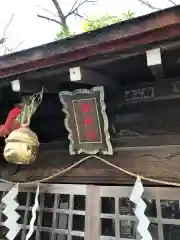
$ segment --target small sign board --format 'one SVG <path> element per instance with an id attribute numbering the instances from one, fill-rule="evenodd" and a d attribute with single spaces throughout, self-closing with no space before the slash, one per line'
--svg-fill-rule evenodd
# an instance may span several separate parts
<path id="1" fill-rule="evenodd" d="M 147 88 L 143 87 L 145 88 L 132 89 L 126 90 L 125 93 L 125 100 L 128 101 L 134 101 L 143 100 L 147 100 L 154 97 L 154 88 L 152 87 L 145 87 Z"/>
<path id="2" fill-rule="evenodd" d="M 72 92 L 66 91 L 61 91 L 59 94 L 60 100 L 63 105 L 63 110 L 65 114 L 65 127 L 69 133 L 69 137 L 70 142 L 69 149 L 71 155 L 83 153 L 90 154 L 95 154 L 99 153 L 111 155 L 113 154 L 112 146 L 110 140 L 110 136 L 108 130 L 108 119 L 105 110 L 106 106 L 104 100 L 104 87 L 95 87 L 90 90 L 86 89 L 79 89 Z"/>

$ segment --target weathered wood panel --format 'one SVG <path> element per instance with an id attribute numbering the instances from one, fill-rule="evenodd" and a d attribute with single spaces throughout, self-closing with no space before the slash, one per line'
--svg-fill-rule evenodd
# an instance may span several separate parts
<path id="1" fill-rule="evenodd" d="M 171 99 L 180 98 L 180 78 L 173 78 L 171 79 L 164 79 L 160 81 L 148 83 L 134 84 L 134 86 L 132 86 L 126 87 L 125 92 L 125 100 L 127 103 L 146 102 L 162 100 L 166 100 Z"/>
<path id="2" fill-rule="evenodd" d="M 180 182 L 180 145 L 171 145 L 144 147 L 122 147 L 119 145 L 116 149 L 114 156 L 106 156 L 105 158 L 111 162 L 125 169 L 147 177 L 163 180 Z M 59 151 L 57 145 L 46 147 L 40 151 L 39 156 L 36 162 L 28 166 L 21 166 L 19 170 L 15 172 L 17 165 L 6 165 L 5 160 L 1 159 L 0 173 L 0 177 L 3 178 L 16 181 L 23 181 L 39 179 L 49 176 L 68 167 L 80 159 L 82 155 L 73 157 L 68 154 L 67 150 L 63 150 L 61 145 L 59 143 Z M 117 185 L 133 184 L 134 180 L 133 178 L 110 167 L 101 162 L 96 159 L 89 159 L 71 171 L 51 181 L 53 182 L 80 183 L 110 184 L 119 184 Z M 154 185 L 151 183 L 147 182 L 146 185 Z M 180 141 L 180 135 L 179 137 L 179 143 Z"/>
<path id="3" fill-rule="evenodd" d="M 162 101 L 147 103 L 138 103 L 140 104 L 122 106 L 117 114 L 115 118 L 112 118 L 112 123 L 114 126 L 115 130 L 118 134 L 117 135 L 121 136 L 152 135 L 175 135 L 180 133 L 180 100 L 174 99 L 175 100 Z"/>

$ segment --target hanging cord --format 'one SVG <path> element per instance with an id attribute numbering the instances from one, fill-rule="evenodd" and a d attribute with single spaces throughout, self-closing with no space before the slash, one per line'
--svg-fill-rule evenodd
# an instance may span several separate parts
<path id="1" fill-rule="evenodd" d="M 30 185 L 46 182 L 55 178 L 70 171 L 81 164 L 82 163 L 91 158 L 95 158 L 100 161 L 114 168 L 119 171 L 136 178 L 140 177 L 143 180 L 150 181 L 148 182 L 158 183 L 164 185 L 175 186 L 180 187 L 180 183 L 164 181 L 159 180 L 151 178 L 145 177 L 139 174 L 126 170 L 112 163 L 111 163 L 103 158 L 95 155 L 89 155 L 91 156 L 87 156 L 81 159 L 77 162 L 63 170 L 48 177 L 44 178 L 40 180 L 25 182 L 19 183 L 19 185 Z M 4 179 L 0 179 L 0 182 L 2 182 L 10 184 L 17 184 L 17 182 L 9 181 Z"/>

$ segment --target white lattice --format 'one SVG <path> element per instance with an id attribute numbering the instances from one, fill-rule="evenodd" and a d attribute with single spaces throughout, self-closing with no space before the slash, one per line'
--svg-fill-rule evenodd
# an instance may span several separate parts
<path id="1" fill-rule="evenodd" d="M 150 223 L 148 219 L 144 213 L 146 208 L 146 204 L 141 197 L 144 191 L 144 190 L 140 177 L 138 177 L 136 181 L 132 192 L 130 198 L 131 201 L 136 204 L 136 208 L 135 208 L 134 212 L 139 222 L 137 229 L 137 230 L 140 234 L 142 238 L 142 240 L 152 240 L 152 237 L 148 229 Z"/>
<path id="2" fill-rule="evenodd" d="M 16 185 L 3 197 L 2 201 L 5 205 L 6 203 L 6 207 L 3 212 L 7 217 L 7 219 L 4 223 L 4 227 L 5 225 L 9 230 L 6 236 L 8 238 L 6 239 L 12 240 L 15 238 L 19 231 L 20 231 L 21 227 L 17 222 L 18 218 L 19 220 L 20 215 L 15 211 L 19 205 L 14 199 L 17 197 L 18 193 L 18 185 Z"/>

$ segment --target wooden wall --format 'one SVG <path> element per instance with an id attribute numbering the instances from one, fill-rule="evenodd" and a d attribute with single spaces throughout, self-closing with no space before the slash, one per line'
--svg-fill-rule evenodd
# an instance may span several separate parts
<path id="1" fill-rule="evenodd" d="M 115 120 L 114 125 L 117 133 L 113 135 L 112 142 L 114 149 L 114 155 L 104 157 L 109 161 L 125 169 L 147 177 L 154 178 L 161 180 L 180 182 L 180 111 L 180 99 L 145 103 L 141 103 L 133 105 L 127 105 L 119 109 L 117 116 L 111 120 Z M 32 164 L 28 166 L 21 166 L 18 170 L 16 165 L 6 164 L 2 157 L 1 159 L 0 166 L 1 169 L 0 176 L 2 178 L 18 181 L 24 181 L 44 178 L 68 167 L 83 157 L 83 155 L 75 156 L 70 156 L 68 152 L 68 144 L 67 140 L 63 143 L 62 141 L 47 143 L 42 143 L 37 160 Z M 132 184 L 135 179 L 108 166 L 96 159 L 89 159 L 71 171 L 53 180 L 53 182 L 78 183 L 113 184 L 121 185 Z M 153 185 L 153 183 L 146 182 L 146 185 Z"/>
<path id="2" fill-rule="evenodd" d="M 173 181 L 180 182 L 180 103 L 179 92 L 174 93 L 174 84 L 167 85 L 162 81 L 159 87 L 154 89 L 155 95 L 147 100 L 141 99 L 138 101 L 125 101 L 122 96 L 122 89 L 119 88 L 119 93 L 115 95 L 109 92 L 106 100 L 109 123 L 109 127 L 112 138 L 112 142 L 114 150 L 114 155 L 104 157 L 109 161 L 127 170 L 146 176 L 168 181 Z M 25 181 L 44 178 L 57 172 L 69 166 L 80 159 L 82 155 L 73 157 L 69 155 L 67 133 L 64 127 L 64 115 L 61 109 L 61 105 L 57 94 L 46 94 L 42 105 L 33 119 L 31 127 L 39 136 L 41 142 L 41 146 L 37 160 L 32 164 L 28 166 L 17 166 L 6 163 L 2 156 L 4 143 L 3 138 L 1 141 L 0 178 L 3 178 L 16 181 Z M 122 185 L 129 184 L 133 184 L 134 179 L 100 162 L 96 159 L 90 159 L 71 171 L 53 180 L 54 182 L 77 183 L 114 184 Z M 5 118 L 8 108 L 13 104 L 13 99 L 8 100 L 2 104 L 1 122 Z M 153 184 L 146 182 L 147 186 Z"/>

